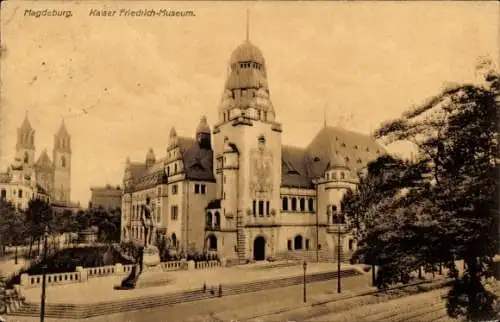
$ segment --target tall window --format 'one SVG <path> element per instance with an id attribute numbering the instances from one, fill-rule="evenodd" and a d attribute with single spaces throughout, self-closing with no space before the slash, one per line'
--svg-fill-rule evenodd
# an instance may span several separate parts
<path id="1" fill-rule="evenodd" d="M 176 184 L 172 186 L 172 194 L 175 195 L 178 193 L 178 188 L 177 184 Z"/>
<path id="2" fill-rule="evenodd" d="M 212 228 L 212 214 L 208 211 L 207 210 L 206 217 L 206 224 L 207 228 Z"/>
<path id="3" fill-rule="evenodd" d="M 178 206 L 176 205 L 172 206 L 171 207 L 171 219 L 173 220 L 177 220 L 178 218 Z"/>
<path id="4" fill-rule="evenodd" d="M 23 192 L 20 188 L 18 191 L 18 197 L 21 198 L 23 197 Z"/>
<path id="5" fill-rule="evenodd" d="M 201 184 L 200 186 L 201 194 L 203 194 L 203 196 L 206 192 L 206 188 L 205 184 Z"/>
<path id="6" fill-rule="evenodd" d="M 309 211 L 312 211 L 310 212 L 314 211 L 314 203 L 313 198 L 309 198 L 308 201 L 308 207 Z"/>
<path id="7" fill-rule="evenodd" d="M 255 217 L 256 215 L 256 200 L 253 200 L 252 207 L 252 212 Z"/>
<path id="8" fill-rule="evenodd" d="M 157 206 L 156 211 L 156 219 L 157 223 L 160 223 L 161 219 L 161 210 L 160 206 Z"/>
<path id="9" fill-rule="evenodd" d="M 270 212 L 269 214 L 270 208 L 270 202 L 268 201 L 266 201 L 266 215 L 269 216 Z"/>
<path id="10" fill-rule="evenodd" d="M 4 189 L 1 190 L 1 196 L 0 194 L 1 199 L 6 199 L 6 190 Z"/>
<path id="11" fill-rule="evenodd" d="M 292 211 L 296 211 L 297 209 L 297 200 L 296 198 L 292 198 Z"/>
<path id="12" fill-rule="evenodd" d="M 194 187 L 194 192 L 195 194 L 199 194 L 200 192 L 200 186 L 199 184 L 195 184 Z"/>
<path id="13" fill-rule="evenodd" d="M 305 211 L 305 200 L 304 198 L 300 198 L 299 202 L 300 204 L 300 211 Z"/>
<path id="14" fill-rule="evenodd" d="M 64 168 L 66 167 L 66 160 L 65 156 L 61 156 L 61 167 Z"/>
<path id="15" fill-rule="evenodd" d="M 287 240 L 287 248 L 288 250 L 292 250 L 292 240 Z"/>
<path id="16" fill-rule="evenodd" d="M 216 228 L 220 228 L 220 213 L 217 211 L 215 214 L 215 226 Z"/>
<path id="17" fill-rule="evenodd" d="M 289 210 L 288 209 L 288 199 L 287 197 L 283 197 L 282 202 L 282 209 L 285 211 Z"/>
<path id="18" fill-rule="evenodd" d="M 258 203 L 259 216 L 264 216 L 264 201 L 260 200 Z"/>
<path id="19" fill-rule="evenodd" d="M 29 161 L 29 157 L 27 152 L 25 152 L 24 157 L 24 163 L 26 163 L 26 165 Z"/>
<path id="20" fill-rule="evenodd" d="M 171 237 L 171 243 L 173 247 L 177 247 L 177 238 L 175 233 L 173 233 Z"/>

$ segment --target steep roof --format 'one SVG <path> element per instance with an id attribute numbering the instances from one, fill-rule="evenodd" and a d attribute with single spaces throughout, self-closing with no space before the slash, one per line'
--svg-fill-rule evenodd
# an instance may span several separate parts
<path id="1" fill-rule="evenodd" d="M 307 153 L 306 149 L 289 146 L 282 146 L 282 186 L 291 187 L 304 188 L 310 188 L 312 183 L 309 177 L 307 166 Z"/>
<path id="2" fill-rule="evenodd" d="M 200 148 L 198 143 L 195 139 L 186 137 L 178 137 L 177 146 L 180 150 L 187 179 L 194 181 L 215 181 L 213 173 L 213 151 Z M 166 160 L 163 158 L 155 162 L 151 167 L 147 168 L 145 163 L 131 163 L 127 165 L 132 179 L 132 185 L 126 190 L 142 190 L 159 184 L 166 183 L 167 179 L 164 169 Z"/>
<path id="3" fill-rule="evenodd" d="M 46 149 L 44 149 L 40 155 L 36 163 L 36 167 L 39 169 L 51 169 L 53 164 L 49 157 Z"/>
<path id="4" fill-rule="evenodd" d="M 371 137 L 363 134 L 350 131 L 337 127 L 326 126 L 320 130 L 306 148 L 300 148 L 289 146 L 282 146 L 282 186 L 289 187 L 312 187 L 312 180 L 317 177 L 322 176 L 326 170 L 337 168 L 347 168 L 355 172 L 360 170 L 373 160 L 386 153 L 386 150 Z"/>

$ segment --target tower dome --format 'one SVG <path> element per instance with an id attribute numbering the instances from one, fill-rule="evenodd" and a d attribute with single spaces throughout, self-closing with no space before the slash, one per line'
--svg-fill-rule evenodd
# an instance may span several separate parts
<path id="1" fill-rule="evenodd" d="M 208 124 L 206 116 L 202 116 L 200 120 L 200 122 L 196 130 L 196 134 L 210 134 L 211 132 L 210 128 Z"/>
<path id="2" fill-rule="evenodd" d="M 264 58 L 260 49 L 253 44 L 248 40 L 237 47 L 233 52 L 230 59 L 230 64 L 231 66 L 237 63 L 250 62 L 254 62 L 262 65 L 266 64 Z"/>
<path id="3" fill-rule="evenodd" d="M 155 158 L 155 154 L 152 148 L 149 148 L 147 155 L 146 154 L 146 159 L 149 160 L 155 160 L 156 156 Z"/>

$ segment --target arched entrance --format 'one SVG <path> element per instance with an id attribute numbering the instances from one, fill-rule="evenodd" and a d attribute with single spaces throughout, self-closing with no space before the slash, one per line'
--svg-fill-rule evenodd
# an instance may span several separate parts
<path id="1" fill-rule="evenodd" d="M 216 251 L 217 249 L 217 239 L 215 235 L 209 235 L 207 239 L 208 249 L 210 251 Z"/>
<path id="2" fill-rule="evenodd" d="M 265 260 L 265 251 L 266 241 L 264 237 L 263 236 L 259 236 L 255 238 L 253 246 L 253 254 L 254 260 Z"/>
<path id="3" fill-rule="evenodd" d="M 302 249 L 303 239 L 301 235 L 297 235 L 294 239 L 294 248 L 295 250 L 299 250 Z"/>

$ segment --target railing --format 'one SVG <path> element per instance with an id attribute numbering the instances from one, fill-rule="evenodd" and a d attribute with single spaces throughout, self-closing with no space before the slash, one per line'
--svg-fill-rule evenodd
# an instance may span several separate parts
<path id="1" fill-rule="evenodd" d="M 135 264 L 126 265 L 118 264 L 110 266 L 82 268 L 78 266 L 75 272 L 58 273 L 46 275 L 46 280 L 48 285 L 58 285 L 74 283 L 86 282 L 88 278 L 118 275 L 122 275 L 130 273 Z M 197 269 L 201 269 L 221 267 L 221 262 L 216 260 L 193 262 L 195 261 L 191 261 L 182 260 L 178 261 L 161 262 L 159 265 L 163 271 L 171 271 Z M 41 286 L 43 277 L 43 275 L 29 275 L 25 273 L 21 275 L 21 281 L 20 285 L 25 288 Z"/>
<path id="2" fill-rule="evenodd" d="M 186 269 L 188 268 L 188 264 L 187 261 L 170 261 L 166 262 L 161 262 L 160 264 L 161 268 L 165 271 L 172 271 Z"/>
<path id="3" fill-rule="evenodd" d="M 119 272 L 116 272 L 116 266 L 114 265 L 108 265 L 110 266 L 94 267 L 84 268 L 83 270 L 87 272 L 88 276 L 89 277 L 93 277 L 106 276 L 113 275 Z"/>
<path id="4" fill-rule="evenodd" d="M 218 261 L 216 260 L 212 260 L 210 261 L 205 261 L 195 262 L 195 269 L 202 269 L 209 268 L 220 267 L 221 265 L 222 264 Z"/>
<path id="5" fill-rule="evenodd" d="M 81 280 L 81 272 L 67 272 L 69 273 L 64 273 L 46 274 L 46 281 L 47 285 L 57 285 L 68 284 L 78 282 Z M 42 285 L 43 275 L 36 275 L 30 276 L 26 274 L 23 274 L 21 280 L 21 285 L 24 287 L 36 287 Z"/>

